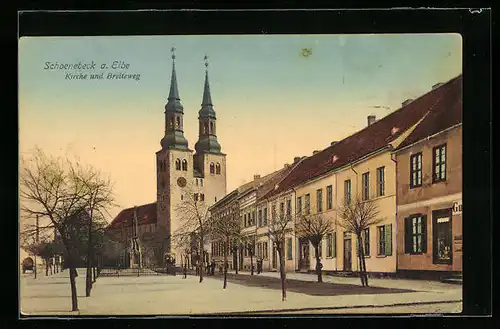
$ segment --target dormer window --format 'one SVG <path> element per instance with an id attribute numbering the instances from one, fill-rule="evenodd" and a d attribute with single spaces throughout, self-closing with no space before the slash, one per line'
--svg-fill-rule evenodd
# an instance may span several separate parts
<path id="1" fill-rule="evenodd" d="M 395 135 L 398 131 L 399 132 L 400 129 L 397 127 L 393 127 L 391 130 L 391 135 Z"/>
<path id="2" fill-rule="evenodd" d="M 338 160 L 338 156 L 336 155 L 335 154 L 332 158 L 332 163 L 334 163 Z"/>

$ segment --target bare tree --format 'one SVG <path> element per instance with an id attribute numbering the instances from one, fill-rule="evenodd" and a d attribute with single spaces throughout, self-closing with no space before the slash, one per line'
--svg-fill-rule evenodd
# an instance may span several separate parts
<path id="1" fill-rule="evenodd" d="M 205 254 L 205 246 L 206 240 L 209 236 L 210 232 L 210 218 L 208 209 L 208 205 L 205 201 L 201 199 L 200 193 L 189 184 L 184 190 L 182 201 L 176 206 L 174 210 L 179 217 L 180 221 L 180 226 L 172 235 L 173 239 L 182 245 L 182 241 L 186 239 L 191 239 L 194 233 L 198 237 L 199 241 L 200 266 L 199 277 L 200 275 L 199 283 L 203 282 L 203 258 Z"/>
<path id="2" fill-rule="evenodd" d="M 371 226 L 382 222 L 384 218 L 379 217 L 379 213 L 378 206 L 374 200 L 364 200 L 358 195 L 352 200 L 344 200 L 342 204 L 337 209 L 337 213 L 340 219 L 338 222 L 339 226 L 343 228 L 345 232 L 354 234 L 356 236 L 358 245 L 358 258 L 360 266 L 359 272 L 362 285 L 368 287 L 368 278 L 366 268 L 363 232 Z"/>
<path id="3" fill-rule="evenodd" d="M 110 215 L 108 209 L 116 205 L 113 193 L 113 185 L 109 177 L 105 177 L 97 170 L 89 166 L 82 171 L 81 179 L 85 188 L 85 197 L 86 207 L 88 214 L 88 246 L 87 261 L 86 284 L 86 296 L 89 297 L 92 287 L 92 269 L 94 261 L 94 250 L 92 242 L 93 233 L 92 232 L 96 215 L 98 216 L 105 217 L 105 215 Z"/>
<path id="4" fill-rule="evenodd" d="M 290 213 L 286 212 L 281 212 L 277 214 L 273 206 L 273 210 L 271 213 L 271 219 L 269 223 L 269 236 L 272 242 L 278 253 L 280 265 L 280 275 L 282 286 L 282 301 L 286 301 L 286 285 L 285 256 L 285 244 L 287 233 L 292 234 L 293 217 Z"/>
<path id="5" fill-rule="evenodd" d="M 315 214 L 303 214 L 299 215 L 295 223 L 295 233 L 298 237 L 307 239 L 312 245 L 315 251 L 316 264 L 317 282 L 322 282 L 322 267 L 319 250 L 321 242 L 325 236 L 334 232 L 334 225 L 333 220 L 329 217 L 327 217 L 320 213 Z"/>
<path id="6" fill-rule="evenodd" d="M 242 237 L 242 242 L 243 248 L 247 249 L 248 254 L 250 257 L 250 263 L 251 275 L 254 275 L 253 257 L 255 254 L 256 237 L 255 233 L 250 235 L 246 235 Z"/>
<path id="7" fill-rule="evenodd" d="M 234 213 L 230 213 L 226 215 L 212 216 L 210 222 L 210 231 L 212 235 L 212 240 L 218 240 L 222 241 L 223 245 L 224 267 L 224 272 L 223 288 L 224 290 L 227 286 L 228 257 L 230 250 L 231 242 L 239 241 L 240 239 L 240 223 L 238 214 Z"/>
<path id="8" fill-rule="evenodd" d="M 66 255 L 65 263 L 70 270 L 70 280 L 72 300 L 72 311 L 78 311 L 77 291 L 75 279 L 77 275 L 76 268 L 76 261 L 79 255 L 78 245 L 81 235 L 85 235 L 81 229 L 81 218 L 87 214 L 89 194 L 85 178 L 89 177 L 87 169 L 83 167 L 76 161 L 48 156 L 38 147 L 30 157 L 21 159 L 20 183 L 21 212 L 24 216 L 33 218 L 37 215 L 48 220 L 49 224 L 39 228 L 55 230 L 64 246 Z"/>

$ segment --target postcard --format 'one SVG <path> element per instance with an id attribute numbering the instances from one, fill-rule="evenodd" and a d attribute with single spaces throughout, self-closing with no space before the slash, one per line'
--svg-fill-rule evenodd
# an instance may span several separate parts
<path id="1" fill-rule="evenodd" d="M 20 202 L 19 263 L 20 311 L 23 316 L 165 315 L 406 314 L 461 313 L 462 305 L 462 39 L 460 34 L 334 34 L 70 36 L 62 37 L 27 36 L 19 38 L 19 198 Z"/>

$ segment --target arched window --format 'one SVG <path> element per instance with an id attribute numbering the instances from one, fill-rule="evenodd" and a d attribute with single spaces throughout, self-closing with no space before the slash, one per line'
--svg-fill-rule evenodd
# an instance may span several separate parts
<path id="1" fill-rule="evenodd" d="M 169 125 L 171 129 L 172 128 L 173 130 L 174 124 L 174 119 L 172 118 L 171 117 Z"/>
<path id="2" fill-rule="evenodd" d="M 177 117 L 176 120 L 176 128 L 180 128 L 180 117 Z"/>
<path id="3" fill-rule="evenodd" d="M 180 159 L 176 159 L 175 163 L 176 169 L 177 170 L 181 170 L 181 163 Z"/>
<path id="4" fill-rule="evenodd" d="M 214 123 L 215 122 L 210 122 L 210 132 L 211 134 L 215 134 Z"/>
<path id="5" fill-rule="evenodd" d="M 183 171 L 187 171 L 188 169 L 188 165 L 187 160 L 183 159 L 182 162 L 182 169 Z"/>
<path id="6" fill-rule="evenodd" d="M 205 122 L 204 125 L 204 133 L 207 134 L 208 134 L 208 131 L 209 127 L 208 122 Z"/>
<path id="7" fill-rule="evenodd" d="M 198 185 L 198 179 L 195 179 L 196 185 L 197 187 Z"/>
<path id="8" fill-rule="evenodd" d="M 214 174 L 214 163 L 210 163 L 210 174 Z"/>
<path id="9" fill-rule="evenodd" d="M 221 173 L 221 168 L 219 163 L 217 163 L 216 166 L 216 174 L 220 175 Z"/>

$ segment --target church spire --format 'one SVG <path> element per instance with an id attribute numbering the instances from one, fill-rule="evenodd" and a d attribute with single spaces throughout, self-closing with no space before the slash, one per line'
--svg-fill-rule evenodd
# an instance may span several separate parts
<path id="1" fill-rule="evenodd" d="M 198 141 L 195 145 L 196 153 L 202 153 L 206 152 L 213 153 L 220 153 L 221 147 L 217 140 L 216 131 L 216 114 L 213 107 L 208 76 L 208 67 L 209 63 L 207 54 L 204 58 L 205 64 L 205 80 L 202 103 L 199 112 L 199 137 Z"/>
<path id="2" fill-rule="evenodd" d="M 170 90 L 167 103 L 165 106 L 165 136 L 162 138 L 161 143 L 162 149 L 176 148 L 177 149 L 188 149 L 188 142 L 183 134 L 183 107 L 181 104 L 178 90 L 175 66 L 175 48 L 171 47 L 172 57 L 172 70 Z"/>
<path id="3" fill-rule="evenodd" d="M 165 107 L 165 111 L 179 112 L 183 113 L 183 107 L 180 101 L 175 67 L 175 47 L 171 47 L 172 57 L 172 68 L 171 79 L 170 90 L 167 103 Z"/>

